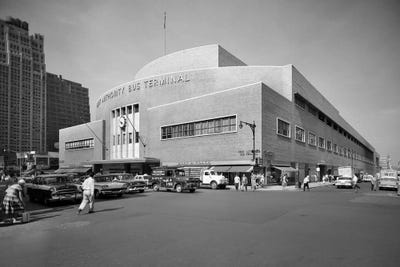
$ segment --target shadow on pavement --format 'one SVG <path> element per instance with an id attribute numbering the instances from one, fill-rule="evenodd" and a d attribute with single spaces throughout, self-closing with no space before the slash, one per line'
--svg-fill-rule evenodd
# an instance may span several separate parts
<path id="1" fill-rule="evenodd" d="M 123 209 L 123 207 L 115 207 L 117 208 L 112 208 L 97 210 L 95 208 L 94 213 L 94 214 L 97 213 L 112 211 L 116 210 Z M 84 213 L 81 215 L 85 215 L 90 213 Z"/>

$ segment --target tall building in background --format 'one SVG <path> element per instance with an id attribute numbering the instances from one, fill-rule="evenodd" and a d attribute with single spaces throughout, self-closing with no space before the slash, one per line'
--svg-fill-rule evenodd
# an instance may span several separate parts
<path id="1" fill-rule="evenodd" d="M 46 115 L 47 135 L 47 151 L 58 151 L 59 130 L 61 129 L 80 124 L 91 121 L 90 120 L 89 97 L 88 88 L 83 87 L 81 84 L 71 81 L 63 79 L 61 75 L 51 74 L 53 73 L 47 73 L 47 102 L 46 109 L 47 117 Z"/>
<path id="2" fill-rule="evenodd" d="M 29 35 L 29 23 L 17 19 L 9 18 L 6 20 L 0 20 L 0 148 L 11 153 L 29 151 L 36 151 L 40 152 L 46 150 L 46 115 L 45 111 L 46 101 L 46 70 L 44 50 L 44 36 L 39 34 Z"/>

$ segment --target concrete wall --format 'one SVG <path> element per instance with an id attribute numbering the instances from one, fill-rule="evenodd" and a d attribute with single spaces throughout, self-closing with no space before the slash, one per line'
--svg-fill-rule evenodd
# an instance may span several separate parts
<path id="1" fill-rule="evenodd" d="M 59 163 L 60 167 L 67 166 L 86 165 L 88 161 L 96 160 L 100 160 L 104 158 L 104 153 L 108 152 L 107 148 L 103 146 L 104 138 L 104 128 L 105 124 L 103 120 L 96 121 L 67 128 L 61 129 L 59 133 L 59 153 L 60 157 Z M 77 150 L 65 150 L 65 142 L 76 141 L 90 138 L 94 138 L 94 148 L 90 148 Z"/>

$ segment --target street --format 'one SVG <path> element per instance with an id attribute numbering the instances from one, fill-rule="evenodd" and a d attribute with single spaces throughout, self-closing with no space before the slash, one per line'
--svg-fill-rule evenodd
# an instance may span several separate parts
<path id="1" fill-rule="evenodd" d="M 121 198 L 100 200 L 95 203 L 95 214 L 76 215 L 77 205 L 61 205 L 33 213 L 31 223 L 0 227 L 0 261 L 6 266 L 280 266 L 398 266 L 400 261 L 399 207 L 400 199 L 393 191 L 369 191 L 369 183 L 364 183 L 357 194 L 351 189 L 337 189 L 333 186 L 314 187 L 310 192 L 296 191 L 258 191 L 238 192 L 234 190 L 214 190 L 202 189 L 192 193 L 155 192 L 127 195 Z"/>

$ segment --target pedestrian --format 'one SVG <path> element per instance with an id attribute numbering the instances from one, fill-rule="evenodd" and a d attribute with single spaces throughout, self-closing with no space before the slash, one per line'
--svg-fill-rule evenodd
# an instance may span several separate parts
<path id="1" fill-rule="evenodd" d="M 242 176 L 242 182 L 241 180 L 242 186 L 242 191 L 247 191 L 247 184 L 248 182 L 247 177 L 244 173 Z"/>
<path id="2" fill-rule="evenodd" d="M 256 176 L 253 172 L 251 175 L 251 187 L 253 191 L 253 192 L 257 189 Z"/>
<path id="3" fill-rule="evenodd" d="M 93 213 L 94 211 L 94 185 L 93 172 L 90 172 L 88 176 L 84 181 L 82 185 L 83 194 L 82 199 L 82 201 L 78 209 L 78 213 L 79 215 L 86 206 L 89 202 L 89 213 Z"/>
<path id="4" fill-rule="evenodd" d="M 376 177 L 374 176 L 372 176 L 370 181 L 371 185 L 370 189 L 372 190 L 370 191 L 374 191 Z"/>
<path id="5" fill-rule="evenodd" d="M 264 186 L 265 181 L 264 174 L 261 174 L 260 179 L 260 187 L 263 188 Z"/>
<path id="6" fill-rule="evenodd" d="M 234 178 L 234 182 L 236 191 L 240 190 L 239 189 L 240 182 L 240 178 L 238 174 L 236 172 L 236 176 Z"/>
<path id="7" fill-rule="evenodd" d="M 358 177 L 355 175 L 353 175 L 353 181 L 352 179 L 353 183 L 353 188 L 355 192 L 358 192 L 358 188 L 359 190 L 360 188 L 358 184 Z"/>
<path id="8" fill-rule="evenodd" d="M 5 195 L 3 201 L 3 208 L 4 212 L 8 218 L 9 222 L 13 223 L 17 222 L 17 217 L 24 212 L 25 208 L 25 205 L 23 199 L 23 192 L 25 184 L 25 182 L 23 179 L 19 179 L 17 184 L 14 184 L 8 187 L 5 191 Z"/>
<path id="9" fill-rule="evenodd" d="M 375 178 L 374 189 L 376 192 L 379 188 L 379 183 L 380 177 L 380 173 L 377 173 Z"/>
<path id="10" fill-rule="evenodd" d="M 309 175 L 308 174 L 304 179 L 303 182 L 303 190 L 304 192 L 307 187 L 308 191 L 310 191 L 309 185 L 310 179 Z"/>
<path id="11" fill-rule="evenodd" d="M 288 180 L 287 179 L 287 174 L 285 173 L 281 178 L 282 190 L 284 190 L 286 188 Z"/>

